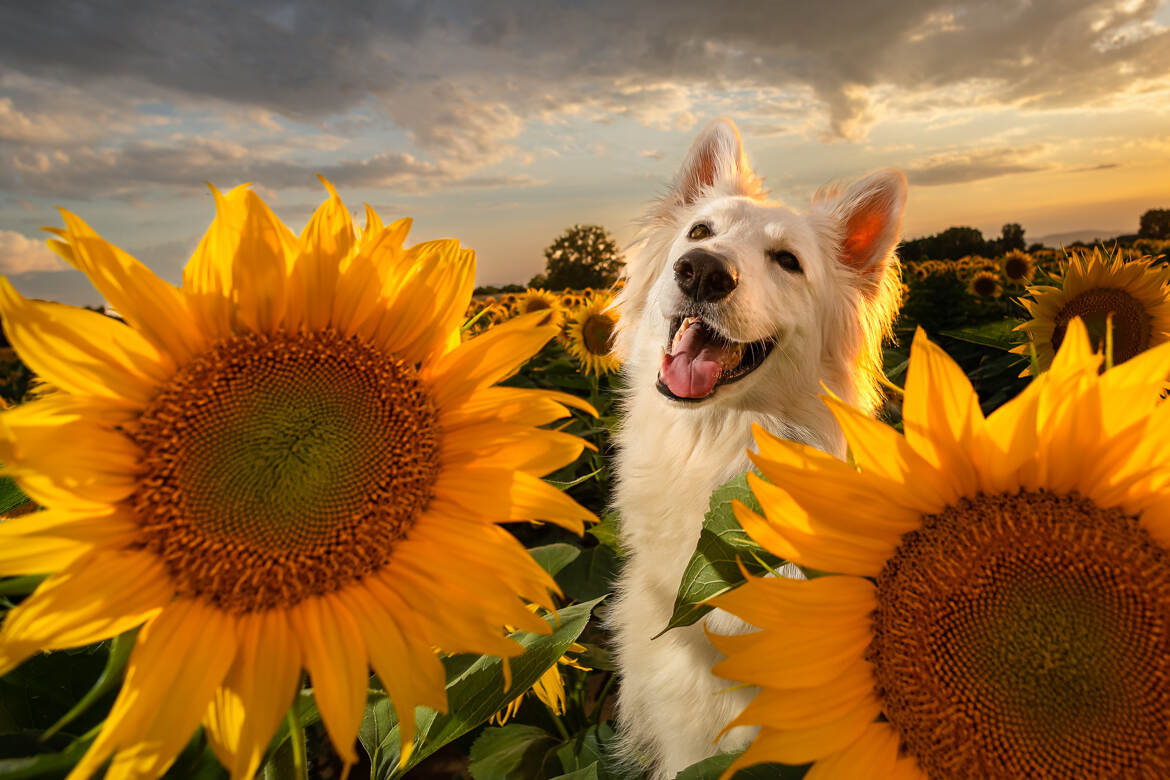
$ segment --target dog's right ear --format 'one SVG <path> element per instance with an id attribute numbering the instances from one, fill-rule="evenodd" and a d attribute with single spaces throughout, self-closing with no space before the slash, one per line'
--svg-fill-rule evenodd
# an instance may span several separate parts
<path id="1" fill-rule="evenodd" d="M 752 170 L 735 124 L 730 119 L 718 118 L 709 123 L 694 141 L 676 178 L 672 192 L 674 203 L 688 205 L 707 194 L 736 195 L 759 197 L 764 195 L 762 183 Z"/>

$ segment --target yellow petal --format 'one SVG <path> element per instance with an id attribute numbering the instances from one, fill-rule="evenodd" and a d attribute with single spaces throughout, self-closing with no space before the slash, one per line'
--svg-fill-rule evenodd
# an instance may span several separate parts
<path id="1" fill-rule="evenodd" d="M 410 758 L 415 730 L 415 706 L 425 706 L 446 713 L 445 671 L 434 651 L 402 628 L 396 614 L 402 607 L 392 612 L 386 602 L 378 600 L 363 586 L 344 589 L 339 596 L 357 620 L 374 669 L 390 697 L 399 721 L 401 745 L 401 766 Z"/>
<path id="2" fill-rule="evenodd" d="M 0 674 L 6 672 L 37 651 L 73 648 L 101 641 L 136 627 L 152 617 L 172 600 L 173 589 L 162 563 L 152 554 L 138 551 L 95 549 L 44 582 L 30 597 L 9 612 L 0 631 Z"/>
<path id="3" fill-rule="evenodd" d="M 478 463 L 490 463 L 493 468 L 516 469 L 539 477 L 575 461 L 587 443 L 583 439 L 560 432 L 533 428 L 523 425 L 494 422 L 487 422 L 447 432 L 443 442 L 442 455 L 444 466 L 455 467 L 472 466 Z"/>
<path id="4" fill-rule="evenodd" d="M 333 186 L 323 178 L 319 177 L 330 195 L 317 209 L 302 232 L 300 238 L 300 255 L 297 259 L 291 283 L 290 304 L 290 323 L 303 324 L 308 330 L 320 330 L 331 324 L 335 297 L 342 263 L 357 246 L 357 234 L 349 213 Z"/>
<path id="5" fill-rule="evenodd" d="M 792 687 L 823 684 L 837 675 L 848 665 L 862 662 L 865 651 L 872 639 L 872 629 L 867 619 L 832 626 L 817 632 L 802 626 L 799 642 L 791 641 L 791 636 L 777 638 L 777 632 L 762 631 L 757 633 L 729 636 L 708 634 L 709 639 L 727 658 L 714 666 L 712 671 L 716 676 L 745 683 L 777 687 Z"/>
<path id="6" fill-rule="evenodd" d="M 552 522 L 578 534 L 583 533 L 584 522 L 597 522 L 596 517 L 566 494 L 530 474 L 504 469 L 470 467 L 445 469 L 439 474 L 434 486 L 435 495 L 460 508 L 466 513 L 496 518 L 505 521 L 531 521 Z"/>
<path id="7" fill-rule="evenodd" d="M 903 505 L 924 513 L 937 512 L 955 500 L 954 486 L 910 446 L 905 437 L 889 425 L 867 415 L 833 396 L 822 396 L 845 433 L 853 457 L 864 473 L 874 474 L 898 488 L 898 495 L 892 498 Z"/>
<path id="8" fill-rule="evenodd" d="M 887 780 L 893 771 L 898 758 L 899 735 L 888 723 L 873 723 L 857 740 L 843 749 L 818 760 L 805 776 L 807 780 L 837 780 L 842 777 L 858 780 Z"/>
<path id="9" fill-rule="evenodd" d="M 65 568 L 96 546 L 112 547 L 131 541 L 137 533 L 137 526 L 127 518 L 110 513 L 104 516 L 81 515 L 57 509 L 48 509 L 15 518 L 0 520 L 0 576 L 49 573 Z"/>
<path id="10" fill-rule="evenodd" d="M 139 448 L 124 434 L 111 428 L 81 400 L 64 394 L 55 394 L 43 399 L 20 405 L 0 415 L 0 458 L 25 492 L 39 504 L 56 508 L 76 508 L 97 513 L 103 512 L 102 506 L 115 503 L 129 496 L 136 487 L 136 476 L 141 469 Z"/>
<path id="11" fill-rule="evenodd" d="M 861 623 L 876 607 L 875 586 L 865 578 L 846 576 L 825 576 L 806 581 L 774 577 L 761 578 L 750 576 L 742 586 L 710 599 L 711 604 L 727 611 L 756 626 L 784 631 L 802 623 L 812 625 L 844 622 Z"/>
<path id="12" fill-rule="evenodd" d="M 903 403 L 905 438 L 917 452 L 949 476 L 957 493 L 964 496 L 974 495 L 977 489 L 976 474 L 971 461 L 968 445 L 975 434 L 985 424 L 975 393 L 967 376 L 941 348 L 930 342 L 920 327 L 913 341 Z"/>
<path id="13" fill-rule="evenodd" d="M 96 312 L 60 304 L 24 299 L 5 278 L 0 277 L 0 315 L 10 342 L 25 363 L 45 380 L 67 392 L 102 399 L 142 409 L 154 396 L 157 386 L 173 374 L 176 366 L 169 357 L 161 353 L 137 332 L 124 324 Z"/>
<path id="14" fill-rule="evenodd" d="M 790 729 L 814 726 L 837 720 L 863 704 L 873 694 L 874 683 L 871 665 L 864 662 L 848 664 L 835 676 L 821 685 L 797 688 L 785 688 L 763 687 L 740 715 L 728 725 L 727 729 L 742 725 L 759 725 L 771 729 Z"/>
<path id="15" fill-rule="evenodd" d="M 204 349 L 205 340 L 196 327 L 189 310 L 187 300 L 182 291 L 158 278 L 151 270 L 127 253 L 107 242 L 80 218 L 68 211 L 62 210 L 72 251 L 72 264 L 87 275 L 97 289 L 125 320 L 162 352 L 169 355 L 180 364 Z"/>
<path id="16" fill-rule="evenodd" d="M 358 759 L 354 746 L 365 705 L 369 678 L 366 650 L 357 623 L 335 595 L 307 599 L 290 610 L 289 617 L 302 648 L 306 666 L 310 674 L 315 698 L 328 734 L 338 754 L 347 765 L 356 763 Z"/>
<path id="17" fill-rule="evenodd" d="M 500 382 L 517 370 L 557 333 L 556 327 L 537 325 L 545 317 L 540 311 L 516 317 L 463 344 L 424 368 L 424 378 L 431 387 L 434 400 L 439 408 L 453 407 L 462 403 L 479 390 Z"/>
<path id="18" fill-rule="evenodd" d="M 234 662 L 209 705 L 204 719 L 208 737 L 234 780 L 245 780 L 254 776 L 272 737 L 293 701 L 301 681 L 301 658 L 297 639 L 292 634 L 286 614 L 282 609 L 247 614 L 237 618 L 239 647 Z"/>
<path id="19" fill-rule="evenodd" d="M 597 411 L 589 404 L 576 396 L 560 392 L 525 388 L 497 387 L 487 387 L 476 392 L 454 408 L 443 407 L 439 411 L 440 423 L 445 431 L 452 431 L 464 425 L 475 425 L 491 420 L 535 426 L 542 426 L 570 415 L 569 408 L 576 408 L 594 417 L 598 416 Z"/>
<path id="20" fill-rule="evenodd" d="M 160 777 L 190 739 L 216 689 L 220 686 L 237 652 L 236 622 L 225 613 L 190 598 L 174 602 L 142 630 L 131 655 L 125 682 L 97 739 L 69 776 L 70 780 L 88 777 L 116 750 L 105 778 Z"/>
<path id="21" fill-rule="evenodd" d="M 721 780 L 730 779 L 739 768 L 758 763 L 774 762 L 789 764 L 801 764 L 821 759 L 847 747 L 856 741 L 869 729 L 881 708 L 874 699 L 868 706 L 859 708 L 839 720 L 807 729 L 778 731 L 769 729 L 762 729 L 746 752 L 721 776 Z"/>
<path id="22" fill-rule="evenodd" d="M 876 577 L 894 550 L 894 544 L 889 543 L 884 547 L 863 546 L 837 537 L 807 533 L 788 526 L 780 526 L 755 513 L 738 501 L 732 501 L 732 509 L 741 526 L 750 537 L 776 555 L 799 565 L 825 571 L 862 576 Z M 789 498 L 784 504 L 772 499 L 767 511 L 811 528 L 813 521 L 797 503 Z"/>

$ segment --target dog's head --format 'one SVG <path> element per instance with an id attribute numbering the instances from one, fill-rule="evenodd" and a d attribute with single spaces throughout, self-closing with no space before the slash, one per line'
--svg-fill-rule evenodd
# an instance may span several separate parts
<path id="1" fill-rule="evenodd" d="M 878 399 L 876 380 L 881 358 L 880 347 L 902 295 L 894 248 L 898 241 L 906 189 L 904 176 L 896 170 L 878 171 L 843 189 L 821 190 L 806 213 L 797 213 L 767 199 L 762 184 L 750 167 L 734 124 L 723 119 L 712 122 L 696 139 L 670 192 L 649 216 L 626 270 L 626 285 L 620 296 L 621 318 L 616 347 L 626 364 L 631 390 L 649 381 L 673 404 L 696 406 L 744 396 L 763 396 L 794 383 L 817 388 L 822 380 L 848 400 L 870 408 Z"/>

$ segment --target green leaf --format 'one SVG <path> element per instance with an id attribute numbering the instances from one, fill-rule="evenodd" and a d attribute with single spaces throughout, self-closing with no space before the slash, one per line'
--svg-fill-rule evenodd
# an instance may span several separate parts
<path id="1" fill-rule="evenodd" d="M 732 780 L 798 780 L 804 777 L 811 765 L 792 766 L 774 763 L 768 763 L 749 766 L 737 771 Z M 726 769 L 739 757 L 742 753 L 727 753 L 710 757 L 694 764 L 676 775 L 675 780 L 717 780 Z"/>
<path id="2" fill-rule="evenodd" d="M 530 548 L 529 552 L 539 565 L 551 576 L 555 577 L 581 554 L 582 548 L 573 544 L 563 543 L 556 543 Z"/>
<path id="3" fill-rule="evenodd" d="M 619 517 L 617 513 L 610 511 L 602 514 L 599 522 L 586 529 L 588 533 L 598 540 L 601 545 L 609 548 L 619 555 L 621 554 L 621 548 L 619 536 Z"/>
<path id="4" fill-rule="evenodd" d="M 746 474 L 740 474 L 713 491 L 696 548 L 683 574 L 669 623 L 657 636 L 673 628 L 694 624 L 713 608 L 703 603 L 707 599 L 735 588 L 745 580 L 739 563 L 753 574 L 762 575 L 784 563 L 750 539 L 740 526 L 731 508 L 731 500 L 738 500 L 757 512 L 762 511 L 747 483 Z"/>
<path id="5" fill-rule="evenodd" d="M 63 716 L 44 733 L 43 738 L 48 739 L 84 712 L 100 698 L 120 685 L 126 665 L 137 639 L 138 631 L 137 628 L 114 637 L 111 642 L 106 664 L 100 676 L 88 692 Z"/>
<path id="6" fill-rule="evenodd" d="M 618 568 L 618 559 L 616 553 L 608 547 L 600 545 L 583 549 L 580 555 L 560 572 L 556 578 L 566 597 L 574 601 L 581 602 L 597 599 L 611 592 Z"/>
<path id="7" fill-rule="evenodd" d="M 1008 318 L 965 328 L 946 330 L 941 331 L 941 335 L 980 345 L 1008 351 L 1022 342 L 1022 338 L 1018 332 L 1014 332 L 1015 327 L 1021 324 L 1019 320 Z"/>
<path id="8" fill-rule="evenodd" d="M 523 780 L 541 776 L 547 754 L 556 742 L 555 738 L 542 728 L 513 722 L 502 727 L 490 727 L 484 730 L 473 744 L 470 753 L 469 771 L 475 780 Z"/>
<path id="9" fill-rule="evenodd" d="M 592 767 L 594 771 L 593 777 L 597 777 L 601 780 L 613 780 L 614 775 L 605 768 L 606 758 L 614 753 L 609 743 L 614 740 L 615 735 L 612 727 L 608 722 L 586 728 L 557 750 L 557 756 L 560 761 L 562 770 L 566 772 L 585 771 Z"/>
<path id="10" fill-rule="evenodd" d="M 371 777 L 379 780 L 396 778 L 444 745 L 484 722 L 511 701 L 534 685 L 543 673 L 553 665 L 585 629 L 593 609 L 601 599 L 560 609 L 556 616 L 548 615 L 544 618 L 554 629 L 549 636 L 518 631 L 510 636 L 525 649 L 520 656 L 510 659 L 513 684 L 505 691 L 501 659 L 490 656 L 454 656 L 443 660 L 447 671 L 447 692 L 449 712 L 444 714 L 425 707 L 415 708 L 416 729 L 415 748 L 406 766 L 399 770 L 400 740 L 399 729 L 391 707 L 379 705 L 378 699 L 386 699 L 382 693 L 367 708 L 366 719 L 380 718 L 380 728 L 362 728 L 367 737 L 380 737 L 376 745 L 365 745 L 371 760 Z"/>
<path id="11" fill-rule="evenodd" d="M 586 767 L 572 771 L 566 774 L 559 775 L 551 780 L 599 780 L 598 768 L 599 764 L 595 762 Z"/>
<path id="12" fill-rule="evenodd" d="M 6 476 L 0 476 L 0 516 L 24 505 L 31 500 L 23 493 L 12 479 Z"/>

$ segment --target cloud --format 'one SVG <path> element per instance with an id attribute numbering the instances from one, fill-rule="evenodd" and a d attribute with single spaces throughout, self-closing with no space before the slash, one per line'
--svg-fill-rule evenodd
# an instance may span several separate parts
<path id="1" fill-rule="evenodd" d="M 52 272 L 68 270 L 69 266 L 52 252 L 43 240 L 34 240 L 14 231 L 0 230 L 0 273 L 9 274 L 20 274 L 30 272 Z"/>
<path id="2" fill-rule="evenodd" d="M 1041 150 L 1040 145 L 1021 148 L 988 148 L 936 154 L 910 163 L 904 168 L 910 183 L 919 186 L 936 186 L 977 181 L 1017 173 L 1033 172 L 1048 169 L 1047 165 L 1028 160 Z"/>
<path id="3" fill-rule="evenodd" d="M 111 1 L 98 8 L 65 0 L 6 6 L 0 30 L 0 100 L 0 134 L 24 163 L 40 164 L 27 146 L 91 139 L 96 131 L 84 123 L 91 109 L 98 129 L 120 128 L 122 145 L 144 141 L 140 129 L 174 120 L 133 108 L 151 100 L 270 134 L 352 120 L 372 131 L 388 125 L 404 139 L 377 162 L 368 149 L 352 172 L 391 169 L 387 181 L 441 187 L 505 161 L 522 163 L 532 157 L 518 140 L 529 128 L 575 121 L 631 121 L 662 131 L 689 130 L 698 121 L 711 94 L 736 94 L 737 119 L 774 132 L 805 131 L 826 141 L 859 140 L 892 111 L 945 111 L 948 107 L 1005 106 L 1040 109 L 1102 105 L 1165 79 L 1170 72 L 1170 31 L 1157 21 L 1159 0 L 1015 0 L 958 4 L 948 0 L 890 0 L 874 8 L 851 0 L 779 5 L 761 0 L 713 7 L 697 0 L 546 5 L 465 0 L 318 3 L 259 0 L 249 4 Z M 337 143 L 326 132 L 318 143 Z"/>
<path id="4" fill-rule="evenodd" d="M 642 150 L 639 155 L 645 158 L 655 160 L 662 160 L 665 156 L 665 152 L 658 150 Z"/>

